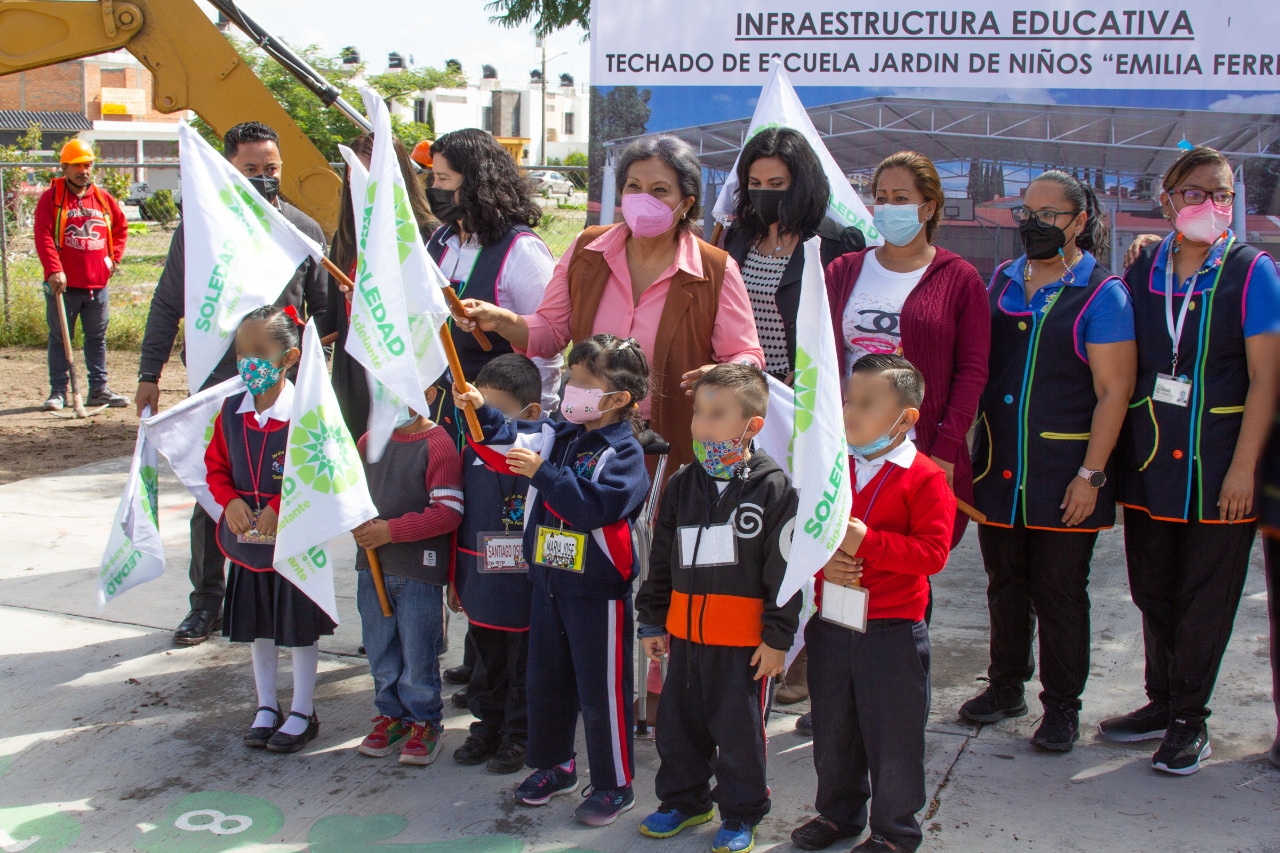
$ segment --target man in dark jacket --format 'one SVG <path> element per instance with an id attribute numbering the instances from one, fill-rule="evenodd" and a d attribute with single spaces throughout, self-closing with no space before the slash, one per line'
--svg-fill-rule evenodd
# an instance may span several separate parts
<path id="1" fill-rule="evenodd" d="M 159 410 L 159 380 L 163 367 L 170 357 L 185 307 L 185 264 L 184 233 L 181 224 L 174 234 L 162 275 L 154 291 L 140 356 L 138 389 L 135 399 L 139 416 L 148 405 L 153 414 Z M 225 581 L 225 562 L 216 540 L 216 522 L 196 503 L 191 520 L 190 612 L 175 631 L 174 642 L 191 645 L 201 643 L 220 627 Z M 230 129 L 224 136 L 224 156 L 241 171 L 267 200 L 277 205 L 285 217 L 306 236 L 324 246 L 324 236 L 318 224 L 299 209 L 277 198 L 282 164 L 276 131 L 258 122 L 245 122 Z M 293 306 L 303 317 L 303 308 L 323 326 L 328 275 L 310 256 L 297 269 L 275 304 L 282 307 Z M 201 389 L 211 387 L 237 374 L 234 348 L 230 346 Z M 198 203 L 197 199 L 185 199 L 186 204 Z"/>

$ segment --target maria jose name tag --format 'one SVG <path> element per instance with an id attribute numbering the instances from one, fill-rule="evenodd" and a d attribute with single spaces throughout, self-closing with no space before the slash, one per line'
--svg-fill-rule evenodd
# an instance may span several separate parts
<path id="1" fill-rule="evenodd" d="M 481 557 L 479 571 L 483 573 L 525 573 L 529 569 L 523 554 L 523 537 L 502 531 L 492 531 L 478 533 L 477 552 Z"/>
<path id="2" fill-rule="evenodd" d="M 824 620 L 858 632 L 865 632 L 867 627 L 869 596 L 866 589 L 859 587 L 850 588 L 827 582 L 822 586 L 822 602 L 820 616 Z"/>
<path id="3" fill-rule="evenodd" d="M 1184 377 L 1176 377 L 1165 374 L 1158 374 L 1152 396 L 1153 401 L 1171 404 L 1182 407 L 1187 407 L 1190 403 L 1192 387 L 1191 381 Z"/>
<path id="4" fill-rule="evenodd" d="M 704 527 L 696 526 L 687 526 L 678 528 L 681 564 L 683 568 L 691 568 L 695 566 L 702 567 L 733 565 L 737 564 L 737 538 L 732 524 L 721 524 Z"/>
<path id="5" fill-rule="evenodd" d="M 537 531 L 535 553 L 535 564 L 582 574 L 584 570 L 584 562 L 586 546 L 586 534 L 543 526 L 538 526 Z"/>

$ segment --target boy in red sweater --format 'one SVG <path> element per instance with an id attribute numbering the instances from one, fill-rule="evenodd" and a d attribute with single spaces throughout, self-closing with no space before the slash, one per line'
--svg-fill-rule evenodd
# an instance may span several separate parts
<path id="1" fill-rule="evenodd" d="M 891 853 L 917 850 L 923 835 L 915 814 L 926 804 L 924 760 L 925 729 L 930 703 L 930 645 L 924 617 L 929 595 L 928 577 L 940 571 L 948 558 L 956 504 L 941 467 L 916 449 L 908 435 L 917 421 L 924 394 L 924 378 L 910 362 L 898 355 L 872 354 L 857 360 L 847 386 L 844 417 L 853 475 L 854 499 L 845 540 L 818 577 L 819 618 L 812 619 L 806 628 L 814 734 L 818 816 L 794 831 L 791 839 L 802 849 L 818 850 L 861 833 L 868 823 L 867 802 L 871 799 L 870 836 L 853 850 L 857 853 Z M 843 608 L 838 622 L 833 603 L 837 591 L 831 585 L 865 590 L 865 620 Z"/>

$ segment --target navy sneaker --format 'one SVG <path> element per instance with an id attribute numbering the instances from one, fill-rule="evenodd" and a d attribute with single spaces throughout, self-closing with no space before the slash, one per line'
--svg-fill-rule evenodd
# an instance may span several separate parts
<path id="1" fill-rule="evenodd" d="M 584 793 L 585 800 L 575 811 L 575 819 L 584 824 L 595 827 L 606 826 L 613 823 L 618 816 L 634 807 L 635 801 L 631 786 L 610 789 L 599 789 L 589 788 Z"/>
<path id="2" fill-rule="evenodd" d="M 1174 718 L 1169 724 L 1161 745 L 1152 758 L 1153 769 L 1177 775 L 1191 775 L 1200 769 L 1201 761 L 1211 755 L 1211 750 L 1207 728 L 1203 721 L 1192 722 L 1182 718 Z"/>
<path id="3" fill-rule="evenodd" d="M 712 853 L 749 853 L 754 847 L 756 827 L 737 820 L 725 820 L 712 843 Z"/>
<path id="4" fill-rule="evenodd" d="M 517 789 L 514 796 L 517 802 L 530 806 L 543 806 L 552 798 L 559 795 L 570 794 L 578 789 L 578 780 L 575 761 L 571 761 L 569 771 L 558 766 L 543 770 L 538 770 L 525 779 Z"/>
<path id="5" fill-rule="evenodd" d="M 710 822 L 714 816 L 714 810 L 709 810 L 703 814 L 689 815 L 663 804 L 658 810 L 646 817 L 639 827 L 639 832 L 647 837 L 663 839 L 673 837 L 685 829 Z"/>

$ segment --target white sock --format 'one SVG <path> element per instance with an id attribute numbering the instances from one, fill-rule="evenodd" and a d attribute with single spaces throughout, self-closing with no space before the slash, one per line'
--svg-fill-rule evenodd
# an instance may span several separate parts
<path id="1" fill-rule="evenodd" d="M 278 651 L 272 639 L 255 639 L 251 645 L 253 665 L 258 705 L 262 707 L 278 708 L 277 692 L 277 678 Z M 264 711 L 258 711 L 253 722 L 253 727 L 275 727 L 280 721 L 275 714 Z"/>
<path id="2" fill-rule="evenodd" d="M 290 715 L 280 730 L 286 734 L 298 735 L 304 732 L 308 724 L 307 718 L 314 712 L 313 698 L 318 668 L 318 643 L 309 646 L 292 648 L 293 692 L 291 711 L 306 716 L 302 717 Z"/>

